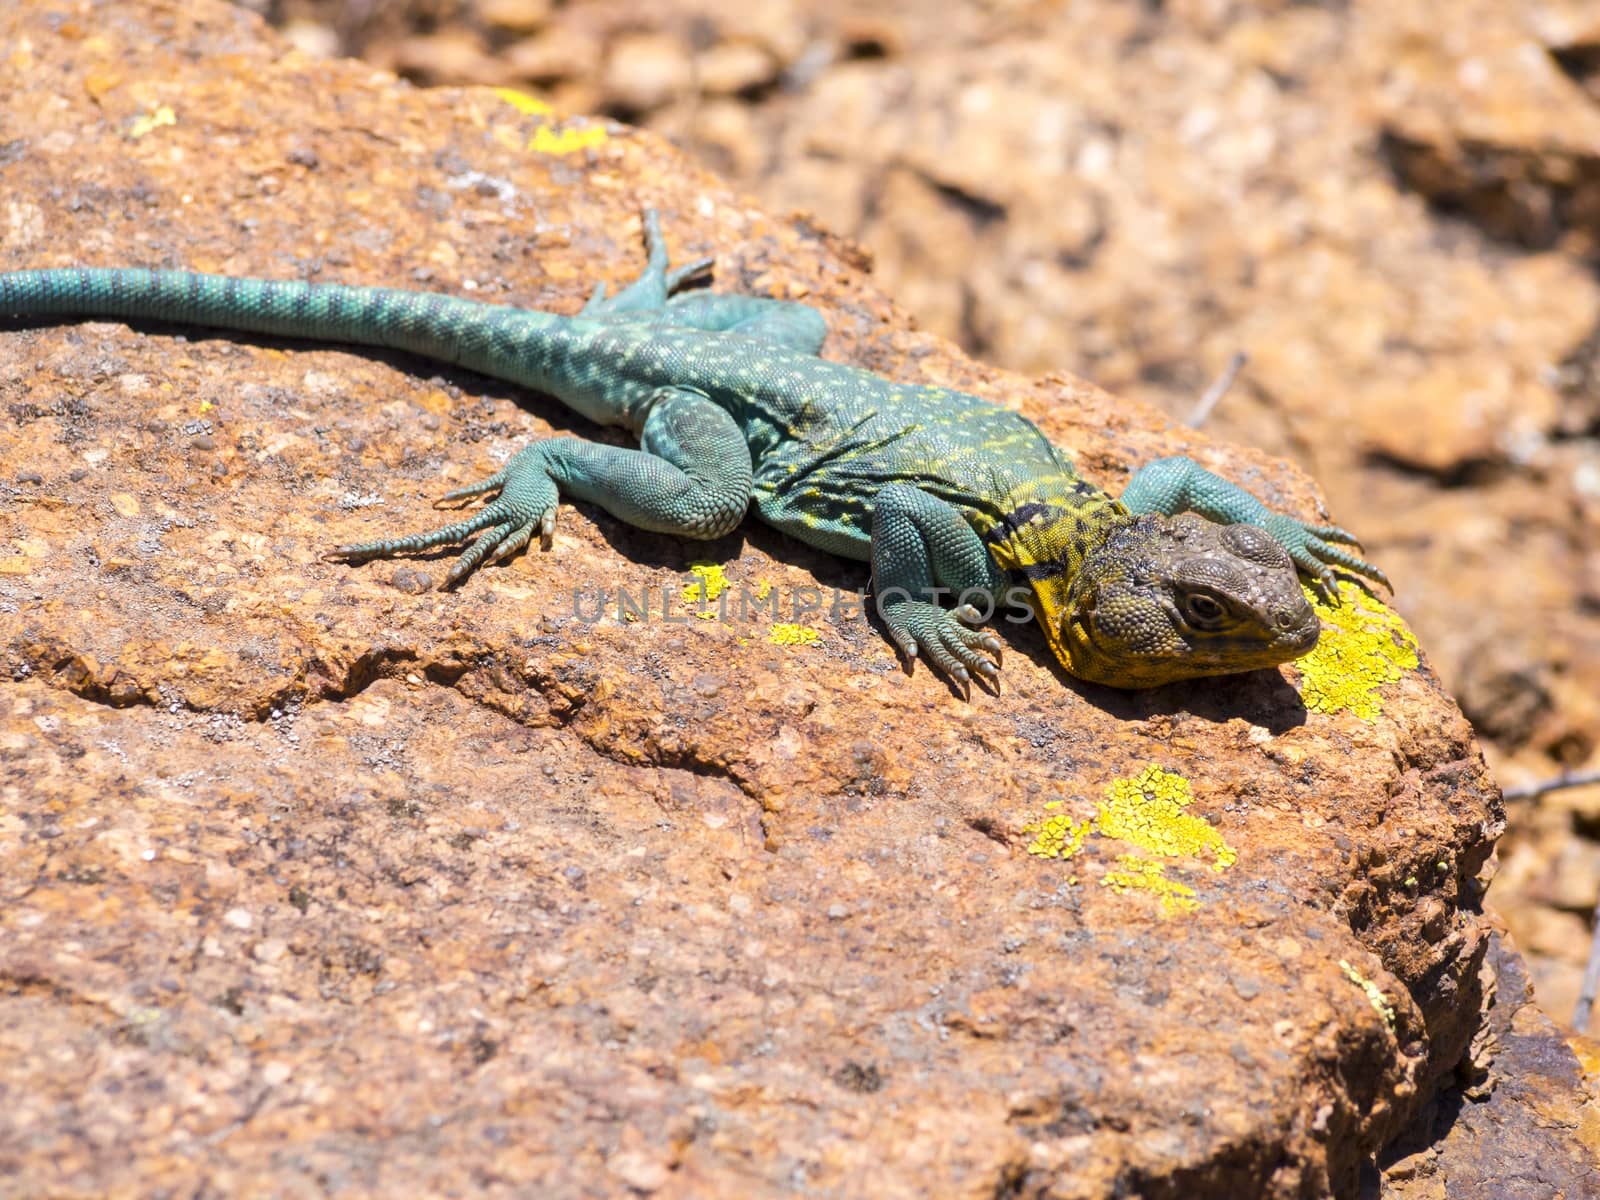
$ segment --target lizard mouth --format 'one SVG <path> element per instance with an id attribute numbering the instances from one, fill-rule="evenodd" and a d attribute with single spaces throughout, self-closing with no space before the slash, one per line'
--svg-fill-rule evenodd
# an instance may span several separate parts
<path id="1" fill-rule="evenodd" d="M 1316 647 L 1320 637 L 1321 623 L 1314 610 L 1307 621 L 1302 624 L 1300 628 L 1290 633 L 1286 633 L 1279 641 L 1290 652 L 1293 659 L 1308 653 Z"/>
<path id="2" fill-rule="evenodd" d="M 1114 630 L 1103 629 L 1092 604 L 1071 613 L 1060 629 L 1071 656 L 1070 669 L 1080 677 L 1121 687 L 1154 686 L 1176 680 L 1268 669 L 1301 657 L 1317 646 L 1321 626 L 1313 611 L 1306 614 L 1306 620 L 1295 621 L 1295 614 L 1281 614 L 1267 637 L 1260 628 L 1242 628 L 1231 631 L 1196 631 L 1172 620 L 1164 629 L 1150 629 L 1142 645 L 1131 645 Z"/>

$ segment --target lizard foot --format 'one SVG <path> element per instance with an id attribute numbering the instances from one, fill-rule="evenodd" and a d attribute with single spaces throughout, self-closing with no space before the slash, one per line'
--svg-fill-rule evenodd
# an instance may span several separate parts
<path id="1" fill-rule="evenodd" d="M 647 256 L 651 265 L 642 278 L 647 278 L 654 272 L 664 272 L 663 280 L 667 296 L 672 296 L 684 290 L 709 284 L 714 266 L 714 257 L 703 257 L 669 270 L 665 269 L 667 251 L 660 223 L 659 212 L 653 208 L 643 210 L 642 219 Z"/>
<path id="2" fill-rule="evenodd" d="M 992 633 L 963 624 L 979 619 L 980 614 L 969 604 L 948 612 L 936 604 L 908 599 L 882 612 L 892 639 L 910 661 L 920 656 L 968 690 L 974 676 L 993 685 L 998 682 L 1002 645 Z"/>
<path id="3" fill-rule="evenodd" d="M 582 311 L 583 315 L 598 316 L 655 311 L 663 306 L 667 299 L 683 291 L 710 284 L 715 259 L 703 257 L 669 270 L 666 244 L 661 229 L 659 214 L 656 209 L 647 209 L 641 214 L 648 263 L 637 279 L 614 297 L 609 297 L 605 281 L 597 283 Z"/>
<path id="4" fill-rule="evenodd" d="M 709 285 L 713 276 L 715 259 L 707 256 L 692 261 L 670 270 L 665 278 L 668 295 L 673 296 L 680 292 Z"/>
<path id="5" fill-rule="evenodd" d="M 535 444 L 516 454 L 500 472 L 480 482 L 448 492 L 434 503 L 436 507 L 491 493 L 499 494 L 472 517 L 429 531 L 396 538 L 341 545 L 323 556 L 330 561 L 359 562 L 417 552 L 474 538 L 449 570 L 443 585 L 446 589 L 457 584 L 482 563 L 505 560 L 527 546 L 536 533 L 546 545 L 553 532 L 559 493 L 546 468 L 540 447 Z"/>
<path id="6" fill-rule="evenodd" d="M 1392 592 L 1393 586 L 1382 570 L 1347 550 L 1342 545 L 1362 547 L 1354 536 L 1341 528 L 1329 525 L 1311 525 L 1279 513 L 1272 513 L 1265 527 L 1286 549 L 1299 569 L 1311 578 L 1318 592 L 1331 604 L 1339 603 L 1333 566 L 1339 566 L 1358 575 L 1377 581 Z"/>

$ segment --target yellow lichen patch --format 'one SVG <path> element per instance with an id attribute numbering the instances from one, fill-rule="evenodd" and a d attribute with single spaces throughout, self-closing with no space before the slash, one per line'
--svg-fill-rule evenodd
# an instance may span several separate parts
<path id="1" fill-rule="evenodd" d="M 568 155 L 605 144 L 612 136 L 603 124 L 588 124 L 574 128 L 558 128 L 552 123 L 541 124 L 527 141 L 527 148 L 537 153 L 555 155 Z M 547 122 L 558 122 L 555 108 L 544 100 L 514 88 L 495 88 L 495 95 L 524 115 L 545 118 Z"/>
<path id="2" fill-rule="evenodd" d="M 1388 1002 L 1382 991 L 1374 982 L 1367 978 L 1356 968 L 1345 960 L 1340 960 L 1339 965 L 1348 979 L 1362 989 L 1369 1002 L 1392 1030 L 1395 1024 L 1395 1010 Z"/>
<path id="3" fill-rule="evenodd" d="M 1096 824 L 1100 833 L 1129 843 L 1146 852 L 1165 857 L 1197 857 L 1204 853 L 1212 856 L 1212 870 L 1220 871 L 1234 864 L 1237 856 L 1211 824 L 1202 818 L 1183 811 L 1194 801 L 1189 781 L 1152 763 L 1138 777 L 1115 780 L 1106 790 L 1106 799 L 1100 803 Z"/>
<path id="4" fill-rule="evenodd" d="M 1092 820 L 1077 822 L 1063 814 L 1053 814 L 1033 824 L 1024 827 L 1023 834 L 1033 834 L 1033 840 L 1027 848 L 1028 853 L 1039 857 L 1065 859 L 1069 858 L 1079 850 L 1094 824 Z"/>
<path id="5" fill-rule="evenodd" d="M 1064 813 L 1050 812 L 1022 828 L 1022 833 L 1033 837 L 1027 848 L 1030 855 L 1065 860 L 1078 853 L 1090 833 L 1126 842 L 1142 853 L 1120 855 L 1117 866 L 1104 876 L 1101 883 L 1120 894 L 1140 890 L 1159 897 L 1164 915 L 1190 911 L 1198 905 L 1193 888 L 1169 877 L 1164 859 L 1198 859 L 1209 856 L 1211 869 L 1219 872 L 1234 864 L 1238 856 L 1211 824 L 1202 818 L 1183 811 L 1194 801 L 1189 781 L 1152 763 L 1136 776 L 1116 780 L 1109 784 L 1095 816 L 1078 822 Z M 1046 803 L 1046 811 L 1060 807 L 1060 801 Z"/>
<path id="6" fill-rule="evenodd" d="M 1348 709 L 1361 720 L 1374 721 L 1382 708 L 1377 689 L 1419 665 L 1416 639 L 1402 619 L 1356 584 L 1339 581 L 1340 604 L 1331 607 L 1307 588 L 1307 595 L 1324 626 L 1316 648 L 1295 663 L 1301 675 L 1300 695 L 1307 709 L 1327 714 Z"/>
<path id="7" fill-rule="evenodd" d="M 758 583 L 755 595 L 755 600 L 765 600 L 770 594 L 772 590 L 772 585 L 770 581 L 762 578 Z"/>
<path id="8" fill-rule="evenodd" d="M 682 602 L 688 606 L 716 601 L 731 584 L 720 564 L 702 562 L 691 564 L 689 570 L 694 579 L 684 585 L 681 594 Z"/>
<path id="9" fill-rule="evenodd" d="M 1117 867 L 1107 872 L 1100 883 L 1121 895 L 1135 890 L 1158 897 L 1163 914 L 1168 915 L 1193 911 L 1198 907 L 1194 890 L 1186 885 L 1167 876 L 1166 867 L 1162 862 L 1137 855 L 1120 855 L 1117 860 Z"/>
<path id="10" fill-rule="evenodd" d="M 162 105 L 149 112 L 136 118 L 128 128 L 128 137 L 133 140 L 141 139 L 159 127 L 176 125 L 176 118 L 174 110 L 170 106 Z"/>
<path id="11" fill-rule="evenodd" d="M 539 153 L 555 155 L 566 155 L 605 144 L 611 136 L 603 126 L 593 125 L 580 128 L 570 128 L 557 131 L 542 125 L 529 141 L 529 149 Z"/>
<path id="12" fill-rule="evenodd" d="M 495 95 L 525 115 L 547 116 L 552 115 L 554 111 L 550 104 L 534 96 L 513 88 L 504 87 L 494 89 Z"/>
<path id="13" fill-rule="evenodd" d="M 820 636 L 816 629 L 806 626 L 790 623 L 780 623 L 771 625 L 767 641 L 772 644 L 787 646 L 805 646 L 818 644 Z"/>

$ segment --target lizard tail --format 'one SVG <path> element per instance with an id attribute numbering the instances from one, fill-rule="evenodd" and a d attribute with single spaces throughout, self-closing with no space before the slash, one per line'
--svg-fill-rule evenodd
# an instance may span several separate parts
<path id="1" fill-rule="evenodd" d="M 445 362 L 457 363 L 536 387 L 546 379 L 553 332 L 568 321 L 559 316 L 432 293 L 292 281 L 277 281 L 168 270 L 74 268 L 0 273 L 0 316 L 27 317 L 53 315 L 146 319 L 308 339 L 395 348 Z"/>

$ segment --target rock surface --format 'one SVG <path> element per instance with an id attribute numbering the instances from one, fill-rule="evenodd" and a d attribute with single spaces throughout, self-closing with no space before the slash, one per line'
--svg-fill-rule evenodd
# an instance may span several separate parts
<path id="1" fill-rule="evenodd" d="M 803 206 L 872 249 L 883 286 L 927 325 L 987 359 L 1027 371 L 1067 368 L 1182 417 L 1236 349 L 1252 360 L 1211 422 L 1216 433 L 1296 459 L 1326 488 L 1333 512 L 1361 535 L 1400 586 L 1396 599 L 1489 747 L 1497 777 L 1510 786 L 1600 764 L 1600 294 L 1593 269 L 1600 240 L 1600 18 L 1593 0 L 1458 0 L 1445 22 L 1433 0 L 1355 0 L 1340 4 L 1103 1 L 1097 4 L 694 0 L 646 6 L 623 0 L 545 4 L 513 31 L 477 0 L 437 0 L 352 7 L 327 0 L 274 0 L 303 37 L 335 8 L 344 47 L 428 81 L 527 83 L 573 111 L 609 110 L 667 133 L 776 207 Z M 1543 882 L 1570 855 L 1600 862 L 1599 825 L 1573 816 L 1565 801 L 1515 806 L 1497 897 L 1530 953 L 1550 1011 L 1570 1017 L 1599 890 L 1558 905 Z M 1593 811 L 1600 787 L 1573 801 Z"/>
<path id="2" fill-rule="evenodd" d="M 793 611 L 808 589 L 857 588 L 862 572 L 751 525 L 709 547 L 639 533 L 590 509 L 565 507 L 554 545 L 441 594 L 441 557 L 350 568 L 319 561 L 328 545 L 432 518 L 424 499 L 488 471 L 527 436 L 587 429 L 552 402 L 431 364 L 322 347 L 96 322 L 1 329 L 0 654 L 0 1175 L 40 1194 L 539 1194 L 1301 1197 L 1356 1195 L 1362 1166 L 1420 1112 L 1475 1036 L 1487 932 L 1475 910 L 1501 809 L 1469 728 L 1426 664 L 1384 672 L 1358 710 L 1303 701 L 1345 678 L 1308 666 L 1127 696 L 1072 683 L 1030 630 L 1009 631 L 1005 692 L 963 705 L 926 672 L 905 676 L 876 630 L 844 613 Z M 222 3 L 23 2 L 0 12 L 8 88 L 0 100 L 1 266 L 151 265 L 423 287 L 570 312 L 595 280 L 638 269 L 638 208 L 660 206 L 677 256 L 716 252 L 722 286 L 813 300 L 831 317 L 829 353 L 907 378 L 971 387 L 1020 406 L 1109 487 L 1146 458 L 1187 449 L 1286 508 L 1313 514 L 1316 497 L 1292 467 L 1169 429 L 1154 410 L 1057 375 L 1033 384 L 975 365 L 908 323 L 865 279 L 861 254 L 810 225 L 774 222 L 655 138 L 483 91 L 423 93 L 356 65 L 307 60 Z M 697 619 L 682 590 L 704 560 L 775 609 Z M 1377 626 L 1327 640 L 1360 669 L 1397 636 Z M 586 616 L 600 591 L 652 597 L 644 619 Z M 1068 832 L 1082 841 L 1068 862 L 1044 854 Z"/>
<path id="3" fill-rule="evenodd" d="M 1525 963 L 1501 934 L 1493 937 L 1484 967 L 1486 1020 L 1459 1081 L 1426 1106 L 1413 1129 L 1386 1152 L 1381 1195 L 1395 1200 L 1567 1200 L 1595 1195 L 1600 1185 L 1600 1091 L 1593 1082 L 1600 1076 L 1600 1046 L 1588 1039 L 1577 1039 L 1578 1057 L 1552 1021 L 1534 1003 Z"/>

